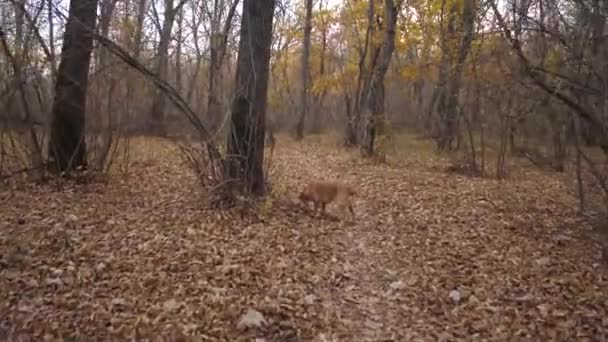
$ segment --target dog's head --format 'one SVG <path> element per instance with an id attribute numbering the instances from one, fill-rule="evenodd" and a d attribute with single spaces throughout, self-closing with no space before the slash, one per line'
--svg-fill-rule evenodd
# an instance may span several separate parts
<path id="1" fill-rule="evenodd" d="M 298 199 L 303 202 L 305 203 L 311 201 L 312 199 L 311 193 L 310 186 L 306 186 L 299 194 Z"/>
<path id="2" fill-rule="evenodd" d="M 350 185 L 346 187 L 348 195 L 351 196 L 357 196 L 359 192 L 357 187 L 353 186 L 354 185 Z"/>

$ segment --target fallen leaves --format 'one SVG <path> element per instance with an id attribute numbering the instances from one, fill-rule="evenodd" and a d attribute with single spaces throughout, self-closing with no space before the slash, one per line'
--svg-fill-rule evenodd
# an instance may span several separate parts
<path id="1" fill-rule="evenodd" d="M 137 156 L 130 179 L 112 178 L 107 184 L 67 185 L 60 192 L 52 185 L 26 185 L 0 190 L 0 313 L 0 331 L 28 335 L 36 339 L 70 337 L 80 340 L 100 340 L 192 336 L 208 341 L 326 341 L 431 340 L 608 339 L 608 282 L 599 246 L 578 233 L 587 226 L 575 215 L 573 200 L 562 195 L 563 187 L 546 174 L 532 173 L 523 178 L 502 182 L 444 174 L 436 160 L 408 159 L 390 166 L 367 162 L 356 157 L 356 151 L 347 151 L 308 140 L 301 145 L 282 140 L 271 171 L 276 190 L 261 222 L 227 212 L 221 215 L 205 206 L 195 180 L 176 157 L 175 149 L 166 144 L 144 140 L 134 142 Z M 300 210 L 289 196 L 310 178 L 336 178 L 359 185 L 362 191 L 356 202 L 357 223 L 349 224 L 313 216 Z"/>
<path id="2" fill-rule="evenodd" d="M 240 329 L 253 328 L 257 328 L 262 327 L 262 325 L 267 323 L 262 313 L 254 309 L 248 308 L 246 312 L 240 319 L 237 324 L 237 328 Z"/>

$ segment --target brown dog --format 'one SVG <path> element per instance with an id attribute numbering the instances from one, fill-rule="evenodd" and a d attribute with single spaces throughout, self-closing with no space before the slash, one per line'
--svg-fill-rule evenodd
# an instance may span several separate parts
<path id="1" fill-rule="evenodd" d="M 314 203 L 315 213 L 320 206 L 322 213 L 325 214 L 325 208 L 327 204 L 334 202 L 337 204 L 342 215 L 346 207 L 348 207 L 354 221 L 355 219 L 355 214 L 352 206 L 351 197 L 357 194 L 357 191 L 351 186 L 335 182 L 311 182 L 303 189 L 298 198 L 307 206 L 309 201 Z"/>

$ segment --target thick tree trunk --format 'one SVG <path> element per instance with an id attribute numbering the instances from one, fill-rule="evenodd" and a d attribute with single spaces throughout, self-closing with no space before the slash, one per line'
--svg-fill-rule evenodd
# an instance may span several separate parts
<path id="1" fill-rule="evenodd" d="M 303 137 L 305 120 L 309 110 L 308 106 L 310 79 L 310 53 L 312 22 L 312 0 L 306 0 L 305 2 L 306 8 L 303 43 L 301 66 L 301 81 L 299 114 L 296 129 L 296 139 L 302 139 Z"/>
<path id="2" fill-rule="evenodd" d="M 236 89 L 236 95 L 232 106 L 231 123 L 231 133 L 228 138 L 227 155 L 227 178 L 232 181 L 237 181 L 243 191 L 256 195 L 261 195 L 265 193 L 265 182 L 263 169 L 265 126 L 265 118 L 267 102 L 269 64 L 272 35 L 272 24 L 275 4 L 275 0 L 244 0 L 235 85 Z"/>
<path id="3" fill-rule="evenodd" d="M 86 104 L 86 96 L 89 67 L 93 43 L 93 37 L 96 21 L 97 0 L 71 0 L 68 19 L 65 30 L 61 57 L 55 89 L 55 96 L 52 113 L 51 135 L 49 145 L 49 156 L 56 166 L 59 172 L 70 171 L 78 167 L 86 168 L 87 164 L 86 146 L 84 133 Z"/>
<path id="4" fill-rule="evenodd" d="M 391 59 L 395 46 L 395 29 L 397 18 L 398 9 L 393 0 L 385 0 L 385 13 L 386 29 L 380 50 L 377 60 L 377 64 L 373 67 L 366 100 L 365 103 L 365 123 L 361 148 L 362 156 L 370 156 L 374 154 L 374 145 L 377 132 L 380 122 L 384 120 L 384 78 L 390 64 Z"/>

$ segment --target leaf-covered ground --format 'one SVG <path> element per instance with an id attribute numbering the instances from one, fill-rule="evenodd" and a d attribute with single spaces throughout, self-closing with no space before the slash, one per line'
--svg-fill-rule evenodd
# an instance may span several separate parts
<path id="1" fill-rule="evenodd" d="M 299 145 L 287 139 L 280 139 L 272 163 L 273 193 L 258 210 L 259 221 L 235 211 L 221 213 L 209 209 L 200 190 L 170 144 L 148 140 L 137 142 L 129 178 L 116 176 L 103 183 L 31 185 L 16 184 L 0 189 L 0 340 L 31 339 L 121 340 L 129 338 L 146 339 L 221 341 L 287 341 L 534 340 L 608 340 L 608 271 L 600 262 L 600 246 L 589 238 L 589 227 L 577 216 L 575 203 L 555 176 L 527 170 L 508 181 L 462 177 L 442 171 L 446 162 L 411 153 L 387 165 L 361 161 L 355 152 L 312 138 Z M 357 221 L 352 223 L 311 216 L 292 203 L 293 196 L 308 179 L 340 179 L 361 187 L 356 205 Z"/>

